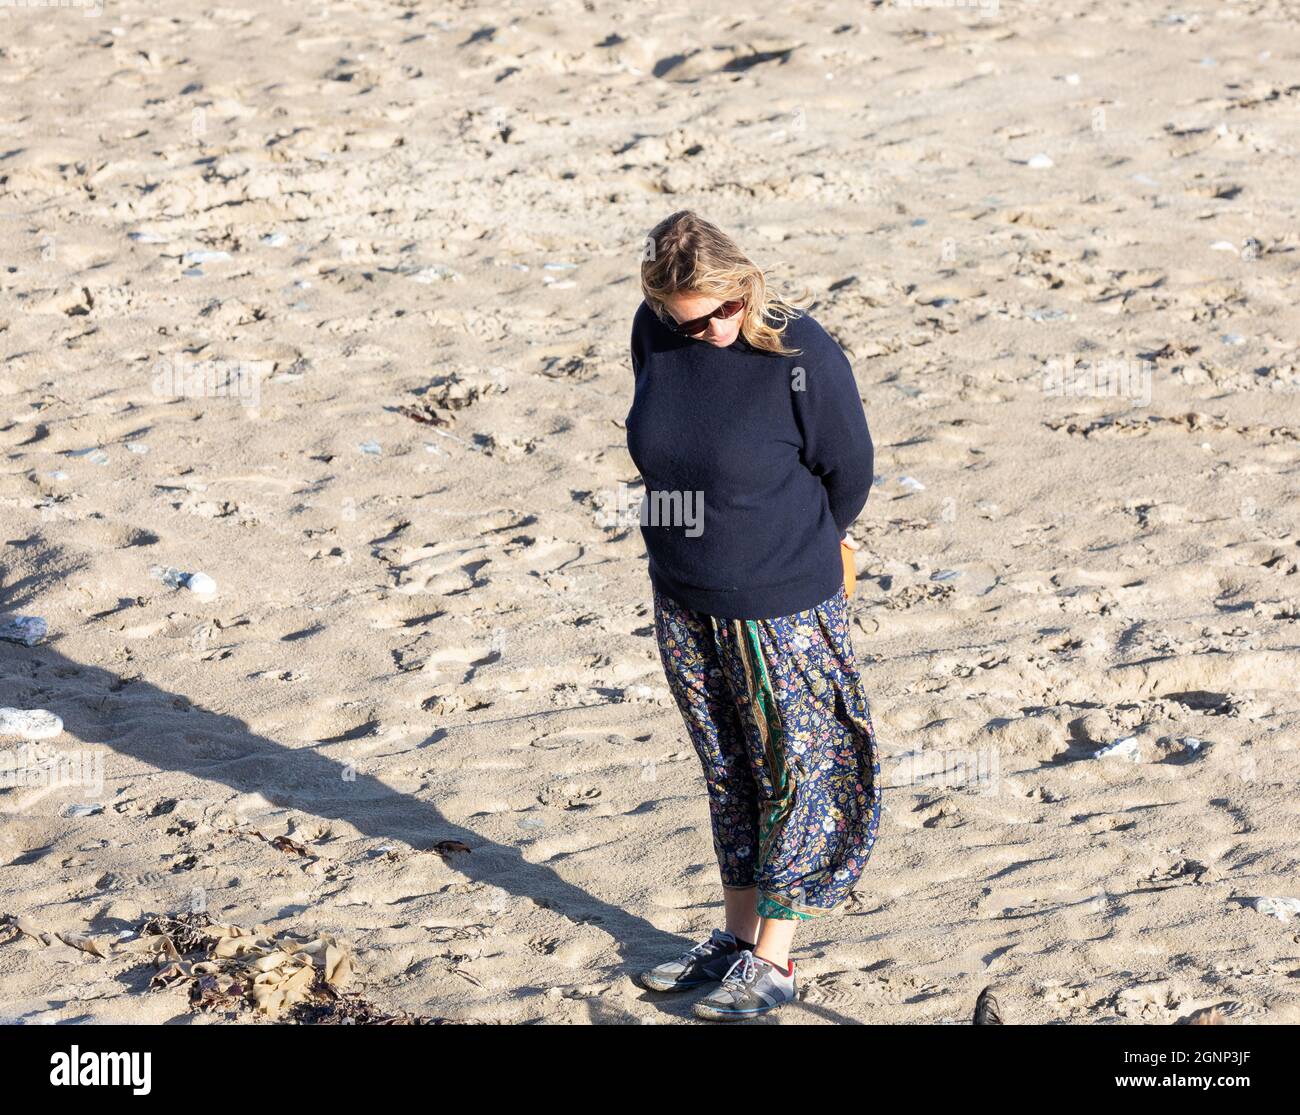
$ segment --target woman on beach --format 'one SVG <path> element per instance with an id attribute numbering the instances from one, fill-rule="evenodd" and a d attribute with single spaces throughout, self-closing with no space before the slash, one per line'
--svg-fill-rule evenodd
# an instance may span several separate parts
<path id="1" fill-rule="evenodd" d="M 644 300 L 635 314 L 630 344 L 636 392 L 626 423 L 628 448 L 645 484 L 640 520 L 649 558 L 657 641 L 668 681 L 704 769 L 726 924 L 684 954 L 640 974 L 642 985 L 659 992 L 718 985 L 693 1008 L 699 1017 L 718 1021 L 754 1017 L 795 998 L 794 966 L 789 955 L 799 921 L 830 914 L 854 889 L 874 845 L 882 802 L 874 729 L 850 641 L 846 574 L 852 567 L 847 530 L 865 505 L 873 477 L 873 446 L 850 364 L 837 344 L 811 316 L 768 292 L 764 275 L 723 232 L 690 211 L 679 211 L 653 228 L 640 274 Z"/>

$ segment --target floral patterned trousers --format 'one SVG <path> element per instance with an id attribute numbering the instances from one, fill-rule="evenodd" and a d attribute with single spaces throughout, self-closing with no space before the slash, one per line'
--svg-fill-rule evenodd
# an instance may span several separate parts
<path id="1" fill-rule="evenodd" d="M 654 589 L 655 632 L 667 679 L 703 767 L 709 798 L 713 842 L 724 887 L 758 889 L 758 915 L 769 918 L 804 919 L 827 914 L 844 901 L 860 878 L 875 843 L 881 810 L 881 781 L 876 737 L 850 641 L 848 600 L 843 589 L 815 608 L 771 620 L 724 619 L 687 609 Z"/>

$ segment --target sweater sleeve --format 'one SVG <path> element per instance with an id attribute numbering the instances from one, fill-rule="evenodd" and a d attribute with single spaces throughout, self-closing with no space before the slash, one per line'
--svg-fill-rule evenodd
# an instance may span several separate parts
<path id="1" fill-rule="evenodd" d="M 818 327 L 815 344 L 807 345 L 795 361 L 791 384 L 795 413 L 803 438 L 802 457 L 806 466 L 821 480 L 827 491 L 830 511 L 841 536 L 846 532 L 865 506 L 874 477 L 874 450 L 864 410 L 850 363 L 837 343 Z"/>
<path id="2" fill-rule="evenodd" d="M 651 312 L 643 300 L 634 314 L 630 342 L 631 364 L 634 376 L 640 375 L 641 365 L 641 351 L 646 341 L 646 334 L 648 325 L 646 315 Z"/>

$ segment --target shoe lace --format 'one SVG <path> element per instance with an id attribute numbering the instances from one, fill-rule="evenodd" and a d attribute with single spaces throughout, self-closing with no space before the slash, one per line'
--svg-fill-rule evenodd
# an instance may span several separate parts
<path id="1" fill-rule="evenodd" d="M 749 950 L 742 950 L 737 960 L 729 967 L 722 980 L 723 987 L 729 985 L 733 987 L 743 986 L 753 980 L 756 969 L 754 954 Z M 740 975 L 734 975 L 738 967 L 740 971 Z"/>
<path id="2" fill-rule="evenodd" d="M 711 934 L 710 938 L 693 946 L 683 954 L 680 960 L 684 963 L 689 963 L 695 959 L 706 956 L 720 948 L 726 948 L 730 947 L 724 934 L 720 931 L 715 929 Z"/>

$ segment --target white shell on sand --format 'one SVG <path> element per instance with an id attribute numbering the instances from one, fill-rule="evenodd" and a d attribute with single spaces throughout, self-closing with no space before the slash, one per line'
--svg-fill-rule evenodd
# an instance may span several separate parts
<path id="1" fill-rule="evenodd" d="M 185 581 L 185 587 L 195 594 L 201 596 L 212 595 L 217 592 L 217 584 L 208 574 L 201 572 L 196 572 L 188 575 Z"/>
<path id="2" fill-rule="evenodd" d="M 48 624 L 42 617 L 13 615 L 11 616 L 0 616 L 0 639 L 29 646 L 33 646 L 44 640 L 48 633 Z"/>
<path id="3" fill-rule="evenodd" d="M 1287 924 L 1293 915 L 1300 916 L 1300 898 L 1290 897 L 1257 897 L 1252 904 L 1254 909 L 1259 912 L 1275 918 Z"/>
<path id="4" fill-rule="evenodd" d="M 1141 753 L 1137 738 L 1133 736 L 1128 736 L 1117 740 L 1094 753 L 1093 759 L 1113 758 L 1112 757 L 1125 759 L 1135 763 L 1141 761 Z"/>
<path id="5" fill-rule="evenodd" d="M 198 596 L 209 596 L 215 594 L 217 590 L 216 582 L 208 575 L 202 572 L 187 573 L 174 567 L 167 567 L 159 565 L 152 565 L 149 570 L 152 577 L 170 588 L 186 588 Z"/>
<path id="6" fill-rule="evenodd" d="M 0 709 L 0 737 L 9 736 L 18 736 L 24 739 L 33 740 L 49 738 L 60 734 L 63 729 L 63 722 L 58 716 L 46 710 L 40 709 L 32 709 L 28 710 L 4 707 Z"/>

